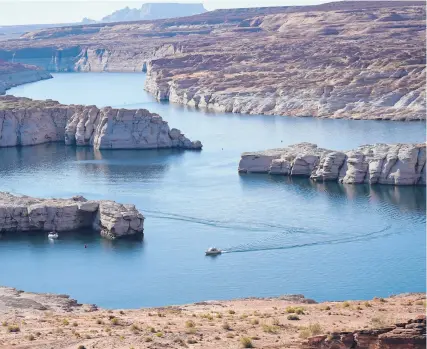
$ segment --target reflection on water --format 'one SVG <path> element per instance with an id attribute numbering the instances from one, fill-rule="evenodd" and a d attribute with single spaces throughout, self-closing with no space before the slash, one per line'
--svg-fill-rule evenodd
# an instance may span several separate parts
<path id="1" fill-rule="evenodd" d="M 128 74 L 59 74 L 53 79 L 18 87 L 9 92 L 29 97 L 52 98 L 67 103 L 81 103 L 91 99 L 91 104 L 142 107 L 157 112 L 192 139 L 200 139 L 205 146 L 201 152 L 169 150 L 133 151 L 67 147 L 59 143 L 29 147 L 0 149 L 0 190 L 42 197 L 69 197 L 80 194 L 90 199 L 108 199 L 134 204 L 146 215 L 144 241 L 108 241 L 88 231 L 61 235 L 57 242 L 50 243 L 44 234 L 9 234 L 0 239 L 0 262 L 3 270 L 14 270 L 0 274 L 0 283 L 32 291 L 67 293 L 83 302 L 110 307 L 135 307 L 185 303 L 209 299 L 225 299 L 250 296 L 270 296 L 288 293 L 302 293 L 316 300 L 369 298 L 403 292 L 425 291 L 425 252 L 426 190 L 422 187 L 406 187 L 351 185 L 313 182 L 307 179 L 252 174 L 238 175 L 237 168 L 241 152 L 284 146 L 295 142 L 310 141 L 335 149 L 350 149 L 358 145 L 375 142 L 425 141 L 425 123 L 375 122 L 233 115 L 221 113 L 211 114 L 169 104 L 156 103 L 142 90 L 143 76 Z M 205 258 L 204 251 L 213 244 L 230 252 L 216 258 Z"/>

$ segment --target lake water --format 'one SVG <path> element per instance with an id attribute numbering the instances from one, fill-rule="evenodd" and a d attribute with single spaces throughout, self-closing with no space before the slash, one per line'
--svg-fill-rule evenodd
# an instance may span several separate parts
<path id="1" fill-rule="evenodd" d="M 60 239 L 51 244 L 45 236 L 30 234 L 8 235 L 0 240 L 0 284 L 32 291 L 66 293 L 82 302 L 113 308 L 124 308 L 185 303 L 213 299 L 226 299 L 250 296 L 274 296 L 290 293 L 300 293 L 318 300 L 366 299 L 404 292 L 425 291 L 426 225 L 426 189 L 421 187 L 404 187 L 326 184 L 316 184 L 307 179 L 237 174 L 240 152 L 278 147 L 302 141 L 314 142 L 323 147 L 345 150 L 370 142 L 425 142 L 425 123 L 418 123 L 330 120 L 207 113 L 170 104 L 160 104 L 143 91 L 144 74 L 84 73 L 78 74 L 54 74 L 54 79 L 16 87 L 8 93 L 39 99 L 50 98 L 65 103 L 77 103 L 132 108 L 145 108 L 158 113 L 174 127 L 179 128 L 191 139 L 200 139 L 205 146 L 201 152 L 168 150 L 154 151 L 111 150 L 103 151 L 52 144 L 28 147 L 0 149 L 0 190 L 43 197 L 68 197 L 79 194 L 91 199 L 111 199 L 125 203 L 134 203 L 146 216 L 144 241 L 108 241 L 88 232 L 61 234 Z M 204 250 L 212 245 L 231 251 L 216 258 L 204 257 Z"/>

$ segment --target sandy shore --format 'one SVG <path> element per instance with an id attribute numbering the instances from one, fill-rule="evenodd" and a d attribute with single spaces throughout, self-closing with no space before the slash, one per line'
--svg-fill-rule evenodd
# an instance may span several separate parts
<path id="1" fill-rule="evenodd" d="M 424 294 L 409 294 L 394 296 L 386 299 L 378 298 L 367 301 L 328 302 L 318 303 L 300 296 L 287 296 L 269 299 L 246 299 L 226 301 L 211 301 L 179 306 L 126 310 L 114 310 L 100 309 L 93 305 L 81 305 L 67 296 L 29 293 L 10 288 L 0 287 L 0 348 L 59 348 L 63 349 L 92 348 L 179 348 L 183 347 L 198 348 L 241 348 L 245 339 L 258 348 L 298 348 L 305 339 L 314 335 L 356 330 L 378 328 L 415 318 L 421 314 L 425 314 L 426 304 Z"/>

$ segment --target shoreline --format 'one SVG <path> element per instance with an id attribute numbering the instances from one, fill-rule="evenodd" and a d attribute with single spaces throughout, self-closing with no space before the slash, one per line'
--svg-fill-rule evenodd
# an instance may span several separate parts
<path id="1" fill-rule="evenodd" d="M 378 340 L 378 333 L 372 328 L 383 328 L 382 332 L 390 333 L 395 328 L 394 323 L 406 323 L 410 321 L 419 321 L 420 315 L 425 313 L 426 306 L 425 293 L 413 293 L 396 295 L 386 298 L 375 298 L 369 301 L 316 302 L 301 295 L 292 295 L 269 298 L 248 298 L 219 301 L 214 300 L 181 305 L 135 309 L 120 309 L 110 310 L 87 304 L 81 304 L 65 295 L 26 292 L 7 287 L 0 287 L 0 321 L 5 330 L 0 332 L 0 348 L 55 348 L 74 349 L 82 345 L 86 348 L 155 348 L 166 347 L 177 348 L 181 347 L 202 348 L 235 348 L 242 347 L 243 340 L 249 340 L 255 348 L 297 348 L 301 347 L 316 348 L 309 338 L 319 338 L 325 341 L 335 336 L 340 336 L 344 333 L 355 336 L 363 332 L 372 341 Z M 417 336 L 413 335 L 406 340 L 413 339 Z"/>

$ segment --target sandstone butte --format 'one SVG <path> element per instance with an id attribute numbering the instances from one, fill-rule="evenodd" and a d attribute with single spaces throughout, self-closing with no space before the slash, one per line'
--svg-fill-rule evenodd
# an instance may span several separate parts
<path id="1" fill-rule="evenodd" d="M 147 72 L 145 89 L 161 100 L 217 110 L 238 113 L 337 118 L 388 120 L 426 120 L 425 89 L 425 65 L 426 61 L 425 42 L 425 1 L 343 1 L 311 6 L 297 6 L 218 10 L 188 17 L 161 20 L 85 25 L 44 29 L 26 34 L 19 39 L 0 42 L 0 59 L 37 65 L 51 71 L 108 71 Z"/>
<path id="2" fill-rule="evenodd" d="M 15 234 L 21 232 L 49 232 L 53 231 L 60 232 L 87 229 L 101 232 L 101 236 L 112 239 L 128 236 L 142 237 L 144 229 L 143 230 L 144 216 L 132 205 L 123 205 L 109 200 L 87 200 L 81 196 L 76 196 L 70 199 L 45 199 L 26 196 L 16 196 L 6 192 L 0 192 L 0 234 Z"/>
<path id="3" fill-rule="evenodd" d="M 0 286 L 0 321 L 4 330 L 0 331 L 0 348 L 75 349 L 79 348 L 112 349 L 173 348 L 234 349 L 243 347 L 242 342 L 249 340 L 255 348 L 272 349 L 286 348 L 299 349 L 426 349 L 426 325 L 425 314 L 425 294 L 407 294 L 364 301 L 329 302 L 318 303 L 301 295 L 291 295 L 274 298 L 257 298 L 223 301 L 210 301 L 193 304 L 141 309 L 108 310 L 100 308 L 95 305 L 81 304 L 65 295 L 31 293 Z"/>
<path id="4" fill-rule="evenodd" d="M 99 109 L 95 106 L 69 105 L 64 105 L 52 100 L 38 101 L 25 98 L 20 98 L 8 95 L 0 98 L 0 147 L 33 145 L 43 143 L 61 141 L 68 145 L 91 146 L 97 149 L 152 149 L 163 148 L 202 149 L 201 141 L 192 142 L 177 129 L 170 129 L 167 122 L 162 119 L 159 115 L 151 113 L 144 109 L 130 110 L 107 107 Z"/>
<path id="5" fill-rule="evenodd" d="M 342 183 L 353 184 L 367 183 L 372 184 L 407 185 L 426 185 L 426 144 L 384 144 L 364 145 L 352 150 L 344 152 L 318 148 L 316 144 L 306 143 L 300 143 L 283 148 L 254 152 L 243 153 L 239 165 L 238 171 L 244 173 L 266 173 L 274 175 L 297 176 L 309 177 L 315 181 L 338 181 Z"/>

